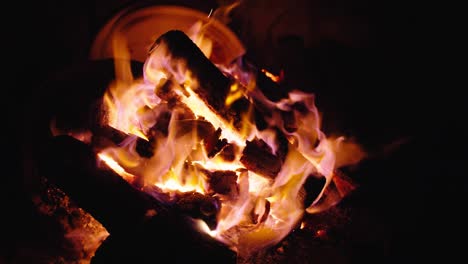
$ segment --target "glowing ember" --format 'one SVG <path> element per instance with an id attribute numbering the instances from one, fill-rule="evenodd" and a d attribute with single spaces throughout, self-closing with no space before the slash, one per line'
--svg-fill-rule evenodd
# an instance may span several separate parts
<path id="1" fill-rule="evenodd" d="M 273 74 L 273 73 L 270 72 L 264 69 L 260 70 L 264 73 L 265 73 L 266 76 L 272 80 L 272 81 L 277 82 L 281 81 L 281 77 Z"/>
<path id="2" fill-rule="evenodd" d="M 217 197 L 221 202 L 216 228 L 211 230 L 205 222 L 197 220 L 196 225 L 200 230 L 225 243 L 240 254 L 246 254 L 276 244 L 296 227 L 305 228 L 305 224 L 301 222 L 303 214 L 320 212 L 334 205 L 354 187 L 345 178 L 337 176 L 336 169 L 340 166 L 358 162 L 363 156 L 359 147 L 340 138 L 335 139 L 329 138 L 320 130 L 320 119 L 314 95 L 292 90 L 288 97 L 276 102 L 270 101 L 256 86 L 256 76 L 247 70 L 230 76 L 227 65 L 216 65 L 219 71 L 233 80 L 222 99 L 224 113 L 235 113 L 241 125 L 235 124 L 204 98 L 199 96 L 205 91 L 204 84 L 190 68 L 190 57 L 186 60 L 171 55 L 172 49 L 167 43 L 159 43 L 152 47 L 144 66 L 144 78 L 139 80 L 134 79 L 129 68 L 129 61 L 116 60 L 116 80 L 109 88 L 104 96 L 104 107 L 107 114 L 105 123 L 127 134 L 127 139 L 118 146 L 105 149 L 98 154 L 99 158 L 130 183 L 136 178 L 140 179 L 144 186 L 153 185 L 167 193 L 186 192 L 196 192 Z M 187 34 L 208 59 L 213 51 L 211 42 L 204 34 L 204 25 L 198 22 Z M 304 183 L 308 177 L 322 177 L 326 179 L 324 187 L 312 203 L 304 208 Z M 254 106 L 259 106 L 266 114 L 264 118 L 267 128 L 258 129 L 251 115 Z M 114 42 L 114 51 L 117 58 L 129 58 L 125 42 L 117 36 Z M 151 146 L 152 155 L 142 158 L 135 149 L 141 139 Z M 288 112 L 295 123 L 295 130 L 285 128 L 284 112 Z M 241 114 L 232 107 L 243 100 L 249 103 Z M 277 83 L 281 78 L 263 70 L 264 74 Z M 214 173 L 229 175 L 231 181 L 227 182 L 228 176 L 220 176 L 219 182 L 213 181 Z"/>

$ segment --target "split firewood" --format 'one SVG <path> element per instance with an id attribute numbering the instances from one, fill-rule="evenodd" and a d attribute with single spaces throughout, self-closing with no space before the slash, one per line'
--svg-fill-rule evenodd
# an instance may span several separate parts
<path id="1" fill-rule="evenodd" d="M 148 195 L 134 188 L 126 181 L 110 169 L 103 169 L 99 168 L 95 153 L 92 151 L 91 147 L 69 136 L 59 136 L 51 139 L 50 146 L 42 156 L 43 160 L 40 164 L 44 173 L 54 185 L 55 184 L 75 200 L 79 206 L 86 210 L 105 226 L 111 233 L 125 232 L 129 227 L 140 225 L 147 220 L 146 214 L 150 211 L 155 211 L 159 214 L 165 214 L 166 210 Z"/>
<path id="2" fill-rule="evenodd" d="M 184 32 L 177 30 L 171 30 L 160 36 L 155 42 L 150 50 L 150 54 L 157 53 L 158 59 L 165 62 L 159 66 L 169 75 L 171 79 L 176 79 L 181 86 L 185 86 L 185 82 L 190 81 L 185 77 L 189 73 L 191 82 L 190 87 L 206 105 L 209 108 L 228 123 L 234 124 L 235 127 L 240 129 L 241 125 L 241 114 L 230 108 L 226 108 L 225 102 L 230 90 L 232 84 L 236 81 L 223 74 L 203 53 L 198 47 Z M 248 100 L 244 98 L 239 100 L 248 104 Z M 246 112 L 248 107 L 240 110 Z"/>
<path id="3" fill-rule="evenodd" d="M 211 263 L 235 263 L 235 254 L 220 242 L 197 230 L 189 220 L 176 209 L 160 202 L 148 194 L 134 187 L 110 169 L 98 167 L 97 158 L 91 147 L 69 136 L 59 136 L 51 139 L 49 146 L 40 156 L 39 172 L 46 177 L 68 195 L 78 205 L 104 225 L 111 235 L 96 253 L 93 263 L 107 263 L 116 261 L 146 263 L 153 261 L 155 257 L 166 260 L 170 259 L 176 262 L 201 261 Z M 203 207 L 203 211 L 208 214 L 212 212 L 209 207 Z M 189 256 L 180 256 L 180 250 L 190 253 Z M 152 251 L 155 255 L 147 253 Z"/>
<path id="4" fill-rule="evenodd" d="M 162 35 L 156 40 L 151 49 L 150 53 L 162 51 L 161 55 L 166 57 L 163 58 L 166 62 L 164 66 L 169 73 L 176 73 L 178 68 L 184 65 L 186 69 L 181 71 L 184 75 L 188 70 L 192 77 L 199 83 L 202 88 L 194 87 L 196 92 L 205 103 L 215 111 L 222 113 L 225 107 L 225 99 L 229 92 L 232 81 L 221 72 L 203 53 L 189 37 L 184 32 L 177 30 L 171 30 Z"/>

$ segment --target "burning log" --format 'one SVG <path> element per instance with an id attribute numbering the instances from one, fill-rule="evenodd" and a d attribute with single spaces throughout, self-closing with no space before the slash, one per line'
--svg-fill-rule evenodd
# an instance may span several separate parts
<path id="1" fill-rule="evenodd" d="M 210 188 L 216 193 L 222 194 L 225 195 L 233 195 L 237 194 L 237 174 L 233 171 L 215 171 L 209 173 L 209 180 Z"/>
<path id="2" fill-rule="evenodd" d="M 117 175 L 110 169 L 104 170 L 97 167 L 98 163 L 91 148 L 79 141 L 67 136 L 59 136 L 53 138 L 47 151 L 42 156 L 44 160 L 40 163 L 47 177 L 55 184 L 79 203 L 80 206 L 90 213 L 108 229 L 110 233 L 114 233 L 125 232 L 129 227 L 141 225 L 146 220 L 145 216 L 149 210 L 155 210 L 161 215 L 165 209 L 153 201 L 151 197 L 137 190 L 127 183 L 124 179 Z M 119 209 L 115 210 L 117 203 Z"/>
<path id="3" fill-rule="evenodd" d="M 275 154 L 267 143 L 261 139 L 256 138 L 252 141 L 248 141 L 243 151 L 241 156 L 240 161 L 247 169 L 262 175 L 267 176 L 271 178 L 275 178 L 278 173 L 281 169 L 287 153 L 288 151 L 288 141 L 280 131 L 276 130 L 277 144 L 278 147 Z"/>
<path id="4" fill-rule="evenodd" d="M 190 86 L 198 96 L 204 101 L 206 105 L 220 117 L 233 124 L 235 128 L 239 129 L 243 126 L 240 124 L 242 115 L 249 109 L 252 104 L 247 98 L 243 97 L 237 99 L 230 107 L 226 107 L 226 100 L 235 81 L 224 74 L 208 59 L 198 47 L 184 32 L 176 30 L 171 30 L 162 35 L 156 40 L 151 49 L 150 53 L 156 52 L 164 62 L 160 66 L 183 86 L 186 79 L 186 72 L 198 85 L 195 87 Z M 281 89 L 279 85 L 266 76 L 262 71 L 253 69 L 256 82 L 259 91 L 272 101 L 278 101 L 283 98 L 287 98 L 288 93 L 285 89 Z M 162 98 L 173 100 L 178 97 L 172 90 L 182 88 L 174 86 L 173 82 L 169 81 L 159 86 L 158 96 Z M 258 113 L 255 120 L 257 127 L 261 128 L 264 123 L 263 119 L 265 115 L 270 116 L 271 114 L 259 101 L 254 99 L 254 106 Z"/>
<path id="5" fill-rule="evenodd" d="M 135 188 L 111 170 L 98 168 L 95 154 L 89 146 L 69 136 L 59 136 L 52 139 L 48 148 L 43 153 L 39 168 L 43 174 L 64 191 L 81 207 L 92 215 L 106 227 L 111 235 L 109 240 L 98 251 L 96 255 L 96 262 L 108 263 L 108 261 L 135 261 L 139 263 L 146 263 L 155 258 L 167 260 L 171 259 L 176 262 L 194 260 L 207 262 L 235 262 L 235 254 L 220 243 L 203 233 L 198 232 L 186 218 L 177 213 L 169 207 L 159 202 L 150 195 Z M 154 249 L 158 249 L 158 256 L 153 256 L 147 252 L 154 252 Z M 212 212 L 204 207 L 206 212 Z M 179 254 L 182 250 L 184 254 Z"/>
<path id="6" fill-rule="evenodd" d="M 164 56 L 168 56 L 166 69 L 170 72 L 176 74 L 177 70 L 180 65 L 185 65 L 186 69 L 189 70 L 193 78 L 201 85 L 202 89 L 196 89 L 195 92 L 212 108 L 219 113 L 225 113 L 225 99 L 229 92 L 232 81 L 221 72 L 203 53 L 189 37 L 184 32 L 177 30 L 171 30 L 160 36 L 153 45 L 150 52 L 155 52 L 155 50 L 163 50 Z"/>
<path id="7" fill-rule="evenodd" d="M 252 104 L 247 98 L 242 97 L 233 103 L 230 107 L 226 107 L 226 99 L 234 82 L 220 71 L 203 53 L 190 38 L 181 31 L 171 30 L 160 36 L 155 42 L 152 48 L 150 58 L 146 63 L 151 66 L 155 63 L 157 69 L 163 69 L 172 79 L 176 79 L 183 86 L 187 80 L 186 75 L 190 76 L 190 81 L 194 80 L 198 84 L 193 87 L 189 85 L 205 104 L 220 117 L 231 123 L 239 130 L 242 126 L 240 122 L 244 112 L 248 110 Z M 287 152 L 287 142 L 284 135 L 279 135 L 281 146 L 279 153 L 273 155 L 270 148 L 265 142 L 258 140 L 247 142 L 247 146 L 244 150 L 241 162 L 250 170 L 274 178 L 280 170 Z M 208 156 L 212 157 L 221 152 L 228 144 L 227 140 L 219 139 L 220 131 L 218 130 L 215 135 L 205 142 L 207 149 Z M 254 122 L 258 123 L 262 130 L 268 126 L 263 118 L 272 116 L 271 110 L 257 99 L 253 98 L 256 116 Z M 276 84 L 259 71 L 258 78 L 263 89 L 268 92 L 277 88 Z M 169 88 L 174 85 L 164 85 L 162 89 L 167 98 L 179 97 Z M 283 93 L 272 93 L 275 100 L 286 97 Z M 285 122 L 289 130 L 294 130 L 294 122 L 291 118 L 292 122 Z M 172 89 L 180 89 L 176 87 Z"/>
<path id="8" fill-rule="evenodd" d="M 104 125 L 100 126 L 95 126 L 93 130 L 92 131 L 92 137 L 91 144 L 94 148 L 99 149 L 103 149 L 107 147 L 116 145 L 120 143 L 125 140 L 125 139 L 128 135 L 125 133 L 121 131 L 107 125 Z"/>
<path id="9" fill-rule="evenodd" d="M 255 139 L 251 141 L 247 141 L 247 144 L 242 153 L 241 162 L 247 169 L 252 171 L 269 177 L 274 178 L 281 169 L 282 165 L 282 160 L 277 156 L 273 154 L 271 149 L 269 145 L 260 139 Z"/>
<path id="10" fill-rule="evenodd" d="M 198 97 L 204 102 L 207 107 L 225 121 L 234 125 L 234 127 L 240 130 L 242 113 L 249 109 L 244 106 L 250 104 L 246 98 L 240 98 L 236 104 L 243 106 L 236 109 L 226 107 L 226 99 L 229 94 L 231 87 L 235 81 L 222 73 L 203 53 L 198 47 L 184 32 L 177 30 L 171 30 L 160 36 L 155 42 L 150 51 L 151 54 L 156 53 L 155 58 L 165 61 L 156 67 L 163 69 L 170 79 L 174 79 L 183 87 L 189 86 Z M 170 98 L 174 98 L 173 93 L 168 91 L 171 85 L 167 86 L 163 85 L 162 88 Z M 198 84 L 193 86 L 189 84 L 194 82 Z M 148 64 L 152 65 L 151 59 Z M 190 78 L 186 77 L 189 72 Z M 189 82 L 187 86 L 185 82 Z"/>
<path id="11" fill-rule="evenodd" d="M 183 214 L 191 216 L 192 218 L 201 219 L 207 224 L 210 229 L 216 229 L 217 221 L 216 217 L 221 205 L 219 200 L 213 197 L 195 192 L 187 192 L 179 195 L 177 200 L 175 204 L 177 209 Z"/>

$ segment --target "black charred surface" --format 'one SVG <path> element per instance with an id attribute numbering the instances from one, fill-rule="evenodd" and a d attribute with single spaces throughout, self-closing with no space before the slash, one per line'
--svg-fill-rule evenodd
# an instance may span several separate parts
<path id="1" fill-rule="evenodd" d="M 93 130 L 91 144 L 93 147 L 102 149 L 110 146 L 114 146 L 122 142 L 128 135 L 125 133 L 110 126 L 106 125 L 102 125 Z"/>
<path id="2" fill-rule="evenodd" d="M 201 219 L 207 224 L 210 229 L 215 229 L 217 224 L 217 214 L 220 208 L 220 201 L 212 196 L 201 194 L 197 192 L 190 192 L 178 194 L 178 198 L 175 207 L 181 213 L 196 219 Z"/>
<path id="3" fill-rule="evenodd" d="M 221 151 L 219 154 L 223 159 L 223 160 L 228 161 L 230 162 L 235 160 L 236 158 L 236 154 L 239 147 L 237 145 L 230 143 L 228 143 Z"/>
<path id="4" fill-rule="evenodd" d="M 228 144 L 228 143 L 227 139 L 218 139 L 214 145 L 213 148 L 211 148 L 207 155 L 208 155 L 209 158 L 211 158 L 213 157 L 224 149 Z"/>
<path id="5" fill-rule="evenodd" d="M 237 187 L 237 176 L 236 172 L 232 171 L 216 171 L 209 173 L 208 178 L 209 176 L 209 184 L 211 189 L 216 193 L 227 195 L 231 194 L 236 193 Z"/>
<path id="6" fill-rule="evenodd" d="M 146 140 L 142 138 L 138 138 L 136 143 L 135 148 L 136 151 L 141 157 L 150 158 L 154 155 L 154 149 L 155 139 L 153 138 L 148 139 L 150 140 Z"/>
<path id="7" fill-rule="evenodd" d="M 247 169 L 260 174 L 267 176 L 271 178 L 275 178 L 278 173 L 281 169 L 283 162 L 281 158 L 272 153 L 272 149 L 267 143 L 260 139 L 255 139 L 251 141 L 248 141 L 242 153 L 241 162 L 245 167 Z"/>

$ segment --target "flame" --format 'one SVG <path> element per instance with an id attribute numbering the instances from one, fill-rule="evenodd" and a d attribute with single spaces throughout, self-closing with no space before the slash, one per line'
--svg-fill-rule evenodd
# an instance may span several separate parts
<path id="1" fill-rule="evenodd" d="M 354 187 L 346 178 L 336 176 L 338 167 L 359 162 L 364 156 L 360 146 L 341 137 L 329 138 L 320 130 L 321 122 L 314 95 L 298 91 L 290 91 L 289 97 L 276 102 L 269 101 L 256 86 L 254 74 L 238 65 L 236 71 L 230 72 L 235 80 L 225 100 L 227 108 L 243 97 L 260 104 L 272 115 L 264 117 L 269 129 L 258 131 L 251 117 L 252 108 L 242 118 L 242 129 L 236 128 L 206 104 L 195 91 L 201 86 L 184 63 L 174 59 L 170 62 L 178 66 L 171 70 L 164 66 L 171 60 L 165 47 L 153 47 L 143 67 L 144 74 L 142 79 L 134 79 L 131 74 L 129 61 L 116 60 L 116 80 L 108 89 L 103 99 L 107 116 L 105 123 L 129 135 L 127 140 L 118 146 L 105 149 L 98 154 L 99 158 L 125 179 L 131 182 L 136 178 L 142 179 L 145 185 L 155 185 L 165 192 L 196 192 L 211 196 L 210 183 L 206 171 L 234 171 L 237 177 L 236 186 L 236 195 L 215 194 L 221 199 L 221 207 L 217 216 L 217 227 L 212 231 L 205 222 L 197 220 L 196 226 L 202 231 L 221 241 L 243 255 L 276 244 L 297 226 L 305 227 L 304 223 L 300 224 L 303 214 L 320 212 L 334 205 Z M 240 160 L 247 141 L 257 138 L 266 143 L 275 155 L 280 153 L 277 134 L 278 129 L 287 140 L 288 149 L 276 178 L 271 178 L 246 169 Z M 209 157 L 204 147 L 206 138 L 197 125 L 200 121 L 207 122 L 221 131 L 220 138 L 236 146 L 232 159 L 226 160 L 219 155 Z M 303 185 L 308 177 L 322 177 L 326 179 L 323 189 L 310 205 L 304 205 Z M 193 26 L 188 35 L 209 59 L 213 51 L 211 42 L 204 34 L 204 25 L 200 22 Z M 179 104 L 172 105 L 155 94 L 170 80 L 176 81 L 172 91 L 176 94 Z M 125 42 L 116 35 L 114 50 L 122 58 L 129 58 Z M 142 158 L 136 151 L 140 139 L 147 143 L 153 153 L 150 157 Z M 286 127 L 281 112 L 291 113 L 298 128 L 291 132 Z M 278 82 L 281 78 L 262 70 L 273 81 Z M 166 132 L 154 128 L 161 124 L 168 128 Z M 225 65 L 217 65 L 223 72 L 227 73 Z M 187 124 L 192 126 L 187 130 Z"/>
<path id="2" fill-rule="evenodd" d="M 206 29 L 206 25 L 204 25 L 202 21 L 197 21 L 192 27 L 189 31 L 188 35 L 192 40 L 200 49 L 207 58 L 210 58 L 211 52 L 212 54 L 213 43 L 210 39 L 206 37 L 204 32 Z"/>
<path id="3" fill-rule="evenodd" d="M 265 69 L 260 70 L 264 73 L 265 73 L 265 75 L 273 81 L 275 82 L 279 82 L 281 81 L 281 77 L 273 74 L 273 73 L 270 72 Z"/>
<path id="4" fill-rule="evenodd" d="M 103 153 L 99 153 L 98 156 L 101 160 L 113 170 L 116 172 L 126 180 L 129 181 L 133 180 L 135 176 L 125 171 L 125 169 L 118 164 L 120 163 L 117 162 L 111 157 Z"/>
<path id="5" fill-rule="evenodd" d="M 103 101 L 107 116 L 107 124 L 112 127 L 128 134 L 135 135 L 143 139 L 148 140 L 145 134 L 149 128 L 153 126 L 152 118 L 145 118 L 145 109 L 154 107 L 160 103 L 160 99 L 154 93 L 154 87 L 143 82 L 135 81 L 132 74 L 130 64 L 130 57 L 126 41 L 120 34 L 114 34 L 113 45 L 114 57 L 119 59 L 114 59 L 115 69 L 115 80 L 105 93 Z M 165 77 L 163 73 L 156 72 L 152 75 L 158 75 L 159 78 Z"/>

